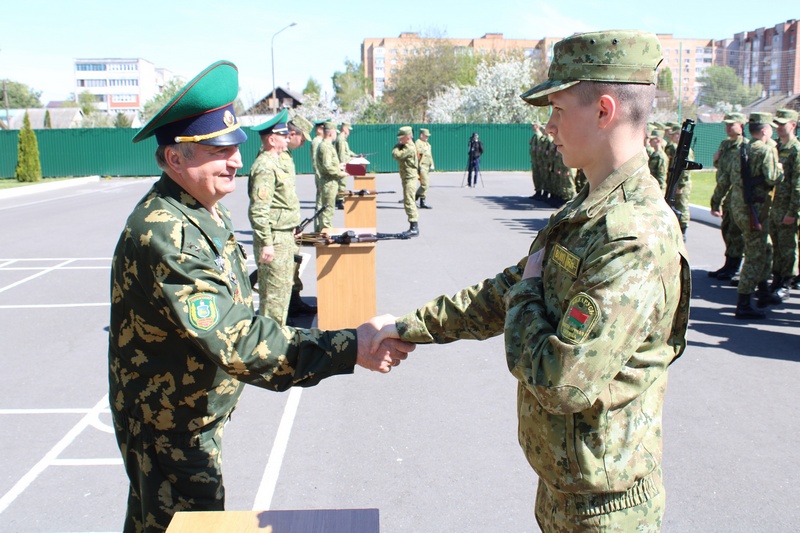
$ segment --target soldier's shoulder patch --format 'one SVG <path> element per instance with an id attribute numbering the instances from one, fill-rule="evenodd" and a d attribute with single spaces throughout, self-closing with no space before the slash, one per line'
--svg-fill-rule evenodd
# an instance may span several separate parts
<path id="1" fill-rule="evenodd" d="M 197 329 L 205 331 L 209 330 L 216 325 L 219 317 L 215 296 L 207 293 L 201 293 L 193 295 L 187 299 L 189 320 L 190 324 Z"/>
<path id="2" fill-rule="evenodd" d="M 259 186 L 257 189 L 257 195 L 260 200 L 264 200 L 267 196 L 267 188 L 264 186 Z"/>
<path id="3" fill-rule="evenodd" d="M 579 344 L 584 341 L 594 325 L 599 315 L 599 310 L 597 304 L 591 297 L 584 293 L 579 293 L 573 297 L 569 304 L 568 308 L 561 321 L 559 329 L 559 336 L 564 341 L 573 344 Z"/>

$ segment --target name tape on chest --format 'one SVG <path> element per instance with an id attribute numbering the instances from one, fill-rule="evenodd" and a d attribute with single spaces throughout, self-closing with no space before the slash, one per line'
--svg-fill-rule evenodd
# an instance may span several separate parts
<path id="1" fill-rule="evenodd" d="M 573 277 L 577 277 L 580 264 L 580 258 L 559 244 L 555 244 L 552 252 L 551 259 L 559 266 Z"/>

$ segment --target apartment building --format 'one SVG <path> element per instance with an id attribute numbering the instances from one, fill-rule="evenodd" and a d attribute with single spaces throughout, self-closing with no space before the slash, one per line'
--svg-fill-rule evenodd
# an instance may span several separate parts
<path id="1" fill-rule="evenodd" d="M 683 102 L 693 103 L 700 94 L 701 84 L 698 79 L 704 75 L 707 68 L 715 64 L 715 51 L 714 41 L 710 39 L 694 39 L 676 38 L 671 34 L 656 34 L 661 45 L 664 59 L 659 67 L 659 72 L 667 67 L 671 70 L 674 94 L 676 98 L 680 97 Z"/>
<path id="2" fill-rule="evenodd" d="M 155 96 L 172 77 L 171 72 L 165 69 L 156 68 L 151 62 L 138 58 L 101 58 L 97 59 L 76 59 L 74 63 L 74 93 L 76 97 L 87 90 L 94 96 L 97 110 L 111 113 L 140 111 L 146 102 Z"/>

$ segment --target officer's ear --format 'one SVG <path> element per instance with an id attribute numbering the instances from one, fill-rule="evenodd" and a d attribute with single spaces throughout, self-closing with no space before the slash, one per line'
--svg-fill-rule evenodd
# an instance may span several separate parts
<path id="1" fill-rule="evenodd" d="M 182 153 L 173 146 L 167 146 L 164 153 L 166 164 L 174 171 L 179 171 L 182 167 L 184 158 Z"/>

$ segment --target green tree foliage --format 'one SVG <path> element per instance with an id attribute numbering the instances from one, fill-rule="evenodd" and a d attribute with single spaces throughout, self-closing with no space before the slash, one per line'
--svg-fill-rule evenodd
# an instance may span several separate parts
<path id="1" fill-rule="evenodd" d="M 318 98 L 320 96 L 322 89 L 321 85 L 312 77 L 310 77 L 305 88 L 302 92 L 303 95 L 309 97 L 314 97 Z"/>
<path id="2" fill-rule="evenodd" d="M 733 68 L 725 66 L 710 66 L 706 71 L 704 76 L 697 78 L 702 85 L 699 101 L 700 104 L 714 106 L 722 102 L 737 105 L 746 106 L 760 97 L 763 89 L 762 84 L 756 84 L 751 87 L 745 87 Z"/>
<path id="3" fill-rule="evenodd" d="M 41 165 L 39 156 L 38 143 L 34 132 L 31 125 L 28 113 L 26 112 L 23 119 L 23 126 L 19 133 L 18 148 L 18 159 L 15 171 L 15 175 L 18 181 L 23 182 L 33 182 L 40 181 L 42 177 Z"/>
<path id="4" fill-rule="evenodd" d="M 674 94 L 673 80 L 672 76 L 672 72 L 670 68 L 662 68 L 659 72 L 657 77 L 656 88 L 660 90 L 670 94 Z"/>
<path id="5" fill-rule="evenodd" d="M 362 64 L 353 62 L 349 60 L 345 60 L 345 72 L 338 71 L 333 74 L 332 79 L 335 96 L 333 100 L 334 104 L 339 107 L 342 111 L 347 112 L 354 110 L 358 101 L 366 96 L 370 89 L 370 84 L 364 73 Z"/>
<path id="6" fill-rule="evenodd" d="M 125 114 L 121 112 L 117 112 L 114 124 L 114 128 L 130 128 L 132 124 L 132 120 Z"/>
<path id="7" fill-rule="evenodd" d="M 458 48 L 442 40 L 428 39 L 423 42 L 421 47 L 414 50 L 390 80 L 391 85 L 386 89 L 384 97 L 388 105 L 390 114 L 395 121 L 402 122 L 409 121 L 424 122 L 429 101 L 448 87 L 472 85 L 475 80 L 477 66 L 481 60 L 466 49 Z"/>
<path id="8" fill-rule="evenodd" d="M 87 117 L 97 111 L 95 97 L 88 91 L 82 91 L 78 96 L 78 103 L 85 117 Z"/>
<path id="9" fill-rule="evenodd" d="M 142 114 L 142 118 L 144 122 L 148 121 L 160 111 L 183 87 L 185 82 L 175 78 L 165 84 L 160 93 L 145 103 Z"/>
<path id="10" fill-rule="evenodd" d="M 46 110 L 46 111 L 44 119 L 44 128 L 46 129 L 50 129 L 52 128 L 51 117 L 49 110 Z"/>
<path id="11" fill-rule="evenodd" d="M 4 80 L 5 84 L 5 93 L 7 94 L 8 102 L 4 102 L 4 108 L 7 104 L 7 108 L 19 109 L 42 108 L 43 106 L 40 100 L 41 91 L 35 91 L 25 84 L 8 80 Z"/>

